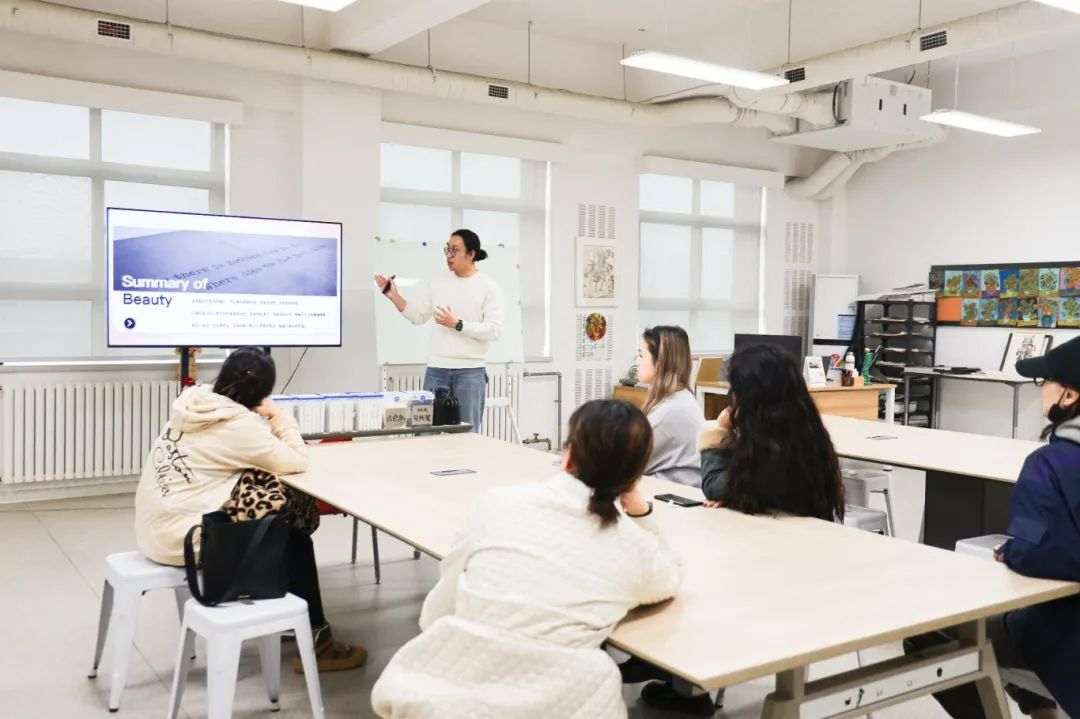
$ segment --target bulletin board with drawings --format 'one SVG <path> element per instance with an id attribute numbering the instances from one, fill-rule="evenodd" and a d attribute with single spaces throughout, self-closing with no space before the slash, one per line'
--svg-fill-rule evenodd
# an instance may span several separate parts
<path id="1" fill-rule="evenodd" d="M 929 285 L 937 294 L 937 324 L 976 327 L 1003 327 L 1080 328 L 1080 261 L 1043 263 L 983 265 L 936 265 L 931 267 Z"/>

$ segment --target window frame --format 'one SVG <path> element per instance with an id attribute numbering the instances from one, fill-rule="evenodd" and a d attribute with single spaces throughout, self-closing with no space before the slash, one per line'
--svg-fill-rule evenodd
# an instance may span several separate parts
<path id="1" fill-rule="evenodd" d="M 544 239 L 544 335 L 542 356 L 525 356 L 525 362 L 544 362 L 552 360 L 551 343 L 551 302 L 550 180 L 552 171 L 552 161 L 498 151 L 485 151 L 471 147 L 466 149 L 449 144 L 440 146 L 425 143 L 412 146 L 451 151 L 451 191 L 419 190 L 382 186 L 380 181 L 380 203 L 441 207 L 450 209 L 452 227 L 448 231 L 464 226 L 464 214 L 466 210 L 511 213 L 519 215 L 521 222 L 519 237 L 538 235 Z M 463 154 L 485 154 L 516 159 L 522 163 L 521 182 L 521 195 L 517 198 L 504 198 L 463 193 L 461 189 L 461 156 Z M 411 146 L 408 141 L 383 138 L 381 145 Z M 535 226 L 527 228 L 533 222 Z"/>
<path id="2" fill-rule="evenodd" d="M 757 316 L 758 332 L 762 332 L 764 324 L 764 294 L 763 275 L 765 264 L 766 228 L 765 215 L 767 187 L 722 180 L 734 186 L 735 198 L 735 216 L 729 218 L 703 214 L 701 210 L 701 187 L 703 181 L 719 181 L 715 179 L 653 171 L 640 174 L 669 174 L 691 180 L 692 203 L 690 213 L 682 213 L 640 209 L 641 203 L 639 195 L 638 298 L 638 310 L 652 312 L 688 312 L 690 321 L 687 331 L 692 333 L 696 327 L 700 312 L 747 312 L 753 310 Z M 752 302 L 740 302 L 737 296 L 728 300 L 702 299 L 701 272 L 703 256 L 703 233 L 704 229 L 731 230 L 736 243 L 740 234 L 753 233 L 757 241 L 758 267 L 757 293 Z M 647 268 L 640 262 L 642 251 L 642 227 L 647 224 L 689 227 L 691 231 L 689 297 L 682 299 L 650 298 L 642 294 L 642 277 Z M 751 190 L 759 194 L 759 215 L 753 222 L 739 218 L 739 192 Z M 731 347 L 693 348 L 694 356 L 719 354 L 732 351 Z"/>
<path id="3" fill-rule="evenodd" d="M 152 357 L 141 350 L 108 347 L 105 332 L 106 271 L 105 182 L 115 181 L 208 190 L 209 196 L 208 213 L 228 214 L 228 125 L 214 120 L 198 120 L 210 124 L 210 169 L 203 171 L 115 163 L 102 161 L 102 108 L 89 107 L 89 123 L 90 155 L 88 159 L 56 157 L 10 152 L 0 152 L 0 170 L 4 171 L 85 178 L 91 182 L 91 224 L 90 231 L 91 253 L 91 277 L 87 282 L 56 285 L 28 282 L 0 282 L 0 300 L 55 301 L 87 301 L 91 303 L 91 356 L 87 358 L 71 357 L 71 361 L 117 357 Z M 50 360 L 55 358 L 26 358 L 18 361 Z M 173 115 L 142 112 L 168 117 Z"/>

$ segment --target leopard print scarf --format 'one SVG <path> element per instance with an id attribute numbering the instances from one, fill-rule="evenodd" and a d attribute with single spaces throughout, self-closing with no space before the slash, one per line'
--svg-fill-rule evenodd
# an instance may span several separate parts
<path id="1" fill-rule="evenodd" d="M 275 475 L 254 469 L 248 469 L 241 472 L 229 499 L 223 507 L 233 521 L 245 521 L 258 520 L 269 514 L 274 513 L 284 516 L 292 527 L 311 535 L 319 526 L 320 516 L 314 498 L 281 482 Z"/>

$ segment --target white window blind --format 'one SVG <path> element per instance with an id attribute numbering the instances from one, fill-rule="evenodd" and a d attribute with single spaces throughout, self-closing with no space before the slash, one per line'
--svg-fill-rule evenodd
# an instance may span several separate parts
<path id="1" fill-rule="evenodd" d="M 478 234 L 484 247 L 502 246 L 516 250 L 518 262 L 505 265 L 490 261 L 480 266 L 504 288 L 516 287 L 520 298 L 525 357 L 537 359 L 551 356 L 547 322 L 548 302 L 548 281 L 547 186 L 549 166 L 547 162 L 507 156 L 384 143 L 381 152 L 381 182 L 380 239 L 391 242 L 429 243 L 440 249 L 455 229 L 469 228 Z"/>
<path id="2" fill-rule="evenodd" d="M 762 187 L 660 174 L 640 175 L 639 198 L 640 224 L 639 330 L 659 324 L 681 325 L 689 332 L 693 352 L 701 354 L 729 351 L 733 346 L 733 334 L 758 332 L 760 323 L 759 289 L 762 245 Z"/>
<path id="3" fill-rule="evenodd" d="M 0 360 L 75 359 L 108 356 L 162 354 L 161 350 L 108 349 L 105 345 L 105 210 L 108 206 L 193 212 L 225 212 L 225 125 L 211 122 L 0 97 L 0 317 Z"/>

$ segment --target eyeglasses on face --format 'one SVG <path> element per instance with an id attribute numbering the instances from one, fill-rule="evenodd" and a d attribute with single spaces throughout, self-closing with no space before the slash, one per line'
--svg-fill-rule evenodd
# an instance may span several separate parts
<path id="1" fill-rule="evenodd" d="M 444 248 L 444 254 L 448 257 L 452 257 L 457 255 L 463 252 L 462 248 L 458 248 L 451 245 L 446 245 Z"/>

